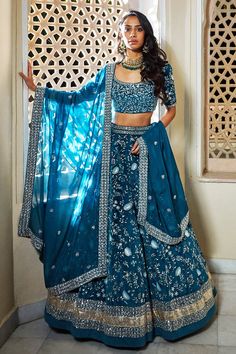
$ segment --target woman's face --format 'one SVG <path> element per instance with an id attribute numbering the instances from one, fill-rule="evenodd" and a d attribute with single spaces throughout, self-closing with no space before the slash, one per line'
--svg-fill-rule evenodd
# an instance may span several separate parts
<path id="1" fill-rule="evenodd" d="M 121 39 L 123 39 L 127 49 L 140 52 L 141 51 L 144 44 L 145 38 L 145 33 L 140 23 L 139 19 L 135 16 L 129 16 L 124 22 L 121 27 L 120 32 Z"/>

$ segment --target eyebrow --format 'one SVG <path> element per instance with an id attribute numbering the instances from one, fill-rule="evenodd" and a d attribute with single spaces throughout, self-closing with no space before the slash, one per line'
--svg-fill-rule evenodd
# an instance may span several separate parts
<path id="1" fill-rule="evenodd" d="M 134 27 L 142 27 L 141 23 L 140 25 L 134 25 Z M 132 27 L 132 25 L 126 25 L 126 24 L 123 26 L 128 27 Z"/>

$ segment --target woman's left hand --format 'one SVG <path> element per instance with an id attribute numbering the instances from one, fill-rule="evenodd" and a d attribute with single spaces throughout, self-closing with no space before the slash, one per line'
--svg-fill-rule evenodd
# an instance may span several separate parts
<path id="1" fill-rule="evenodd" d="M 131 150 L 131 153 L 135 155 L 138 155 L 139 153 L 139 145 L 137 141 L 136 141 L 133 146 Z"/>

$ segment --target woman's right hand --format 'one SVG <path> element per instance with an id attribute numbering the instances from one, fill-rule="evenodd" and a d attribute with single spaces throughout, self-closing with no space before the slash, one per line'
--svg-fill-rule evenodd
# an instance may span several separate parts
<path id="1" fill-rule="evenodd" d="M 23 72 L 19 72 L 20 77 L 21 76 L 28 88 L 29 89 L 33 91 L 37 90 L 36 89 L 36 85 L 34 83 L 33 78 L 32 67 L 29 61 L 28 62 L 28 76 L 26 76 Z"/>

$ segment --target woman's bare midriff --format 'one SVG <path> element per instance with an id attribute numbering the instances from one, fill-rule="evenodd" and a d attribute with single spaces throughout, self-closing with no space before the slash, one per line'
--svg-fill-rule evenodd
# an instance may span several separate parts
<path id="1" fill-rule="evenodd" d="M 123 113 L 118 113 L 118 111 L 115 115 L 114 123 L 118 125 L 127 126 L 146 126 L 150 125 L 151 122 L 152 112 L 140 113 L 131 114 Z"/>

